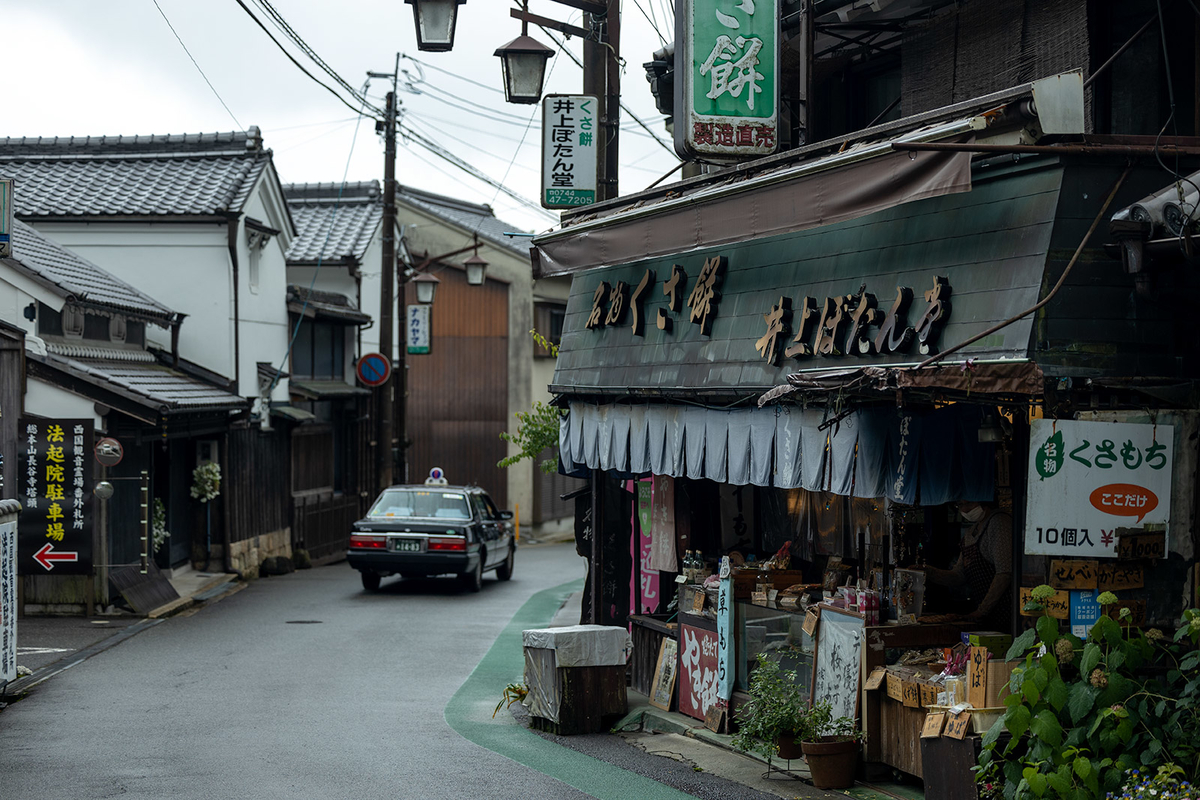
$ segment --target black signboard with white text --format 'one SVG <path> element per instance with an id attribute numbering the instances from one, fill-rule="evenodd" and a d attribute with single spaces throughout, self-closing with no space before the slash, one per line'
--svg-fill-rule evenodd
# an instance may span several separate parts
<path id="1" fill-rule="evenodd" d="M 15 488 L 22 506 L 18 524 L 18 573 L 22 575 L 91 574 L 93 566 L 92 487 L 93 422 L 89 419 L 65 419 L 61 420 L 24 418 L 19 423 L 19 466 Z"/>

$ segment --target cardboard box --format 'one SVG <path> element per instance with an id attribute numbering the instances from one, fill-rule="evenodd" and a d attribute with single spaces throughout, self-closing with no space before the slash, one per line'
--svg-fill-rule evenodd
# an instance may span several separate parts
<path id="1" fill-rule="evenodd" d="M 986 690 L 985 707 L 992 708 L 1004 706 L 1003 699 L 1009 694 L 1009 684 L 1011 673 L 1016 667 L 1024 665 L 1024 659 L 1015 659 L 1011 661 L 992 660 L 988 662 Z"/>
<path id="2" fill-rule="evenodd" d="M 968 646 L 977 646 L 986 647 L 993 658 L 1003 659 L 1012 643 L 1012 638 L 1010 634 L 992 631 L 970 631 L 961 633 L 961 641 Z"/>

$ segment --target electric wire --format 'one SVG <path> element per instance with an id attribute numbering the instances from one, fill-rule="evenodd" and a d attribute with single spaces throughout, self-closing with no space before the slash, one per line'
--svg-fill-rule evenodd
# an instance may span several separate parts
<path id="1" fill-rule="evenodd" d="M 657 21 L 650 16 L 638 0 L 634 0 L 634 5 L 641 13 L 646 20 L 651 26 L 663 45 L 666 46 L 667 42 L 659 28 Z M 653 13 L 653 5 L 651 5 L 651 13 Z"/>
<path id="2" fill-rule="evenodd" d="M 157 0 L 153 0 L 155 6 L 184 51 L 192 62 L 203 79 L 213 93 L 240 130 L 245 130 L 244 126 L 238 120 L 229 107 L 222 98 L 195 59 L 163 11 Z"/>
<path id="3" fill-rule="evenodd" d="M 658 136 L 635 114 L 631 111 L 625 103 L 621 100 L 620 107 L 661 146 L 675 157 L 677 157 L 672 147 L 670 146 Z M 544 28 L 540 28 L 581 68 L 583 67 L 582 62 L 555 35 Z"/>
<path id="4" fill-rule="evenodd" d="M 361 110 L 355 107 L 333 88 L 315 76 L 290 53 L 283 45 L 266 27 L 242 0 L 235 0 L 246 13 L 263 31 L 289 60 L 308 77 L 313 81 L 324 88 L 342 103 L 355 112 L 361 114 Z M 366 97 L 356 98 L 361 100 L 364 108 L 369 108 L 381 117 L 387 116 L 382 110 L 366 102 Z"/>
<path id="5" fill-rule="evenodd" d="M 268 0 L 253 0 L 258 7 L 264 11 L 275 26 L 321 69 L 327 74 L 356 100 L 361 102 L 362 98 L 354 86 L 344 79 L 317 54 L 307 43 L 287 22 Z"/>
<path id="6" fill-rule="evenodd" d="M 400 53 L 402 57 L 420 65 L 425 68 L 432 69 L 465 82 L 498 94 L 503 94 L 503 89 L 480 82 L 443 68 L 422 60 L 417 59 L 404 53 Z"/>
<path id="7" fill-rule="evenodd" d="M 528 134 L 538 113 L 541 108 L 541 103 L 535 104 L 520 140 L 515 149 L 503 176 L 500 182 L 503 184 L 508 177 L 524 144 Z M 551 61 L 549 72 L 546 75 L 544 81 L 548 82 L 552 75 L 557 62 L 557 57 Z M 492 201 L 494 203 L 499 192 L 493 196 Z"/>

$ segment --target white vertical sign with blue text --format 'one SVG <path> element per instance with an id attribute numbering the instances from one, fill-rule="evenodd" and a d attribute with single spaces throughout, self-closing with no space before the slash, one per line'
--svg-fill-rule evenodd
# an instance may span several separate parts
<path id="1" fill-rule="evenodd" d="M 429 354 L 431 350 L 431 333 L 430 306 L 425 304 L 407 305 L 406 322 L 407 354 Z"/>

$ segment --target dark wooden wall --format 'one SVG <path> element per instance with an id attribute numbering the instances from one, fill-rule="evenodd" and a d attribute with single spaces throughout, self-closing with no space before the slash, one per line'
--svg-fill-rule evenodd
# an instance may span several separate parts
<path id="1" fill-rule="evenodd" d="M 288 527 L 291 504 L 288 433 L 280 429 L 264 433 L 255 427 L 234 427 L 229 433 L 222 485 L 224 500 L 229 503 L 230 541 L 237 542 Z"/>
<path id="2" fill-rule="evenodd" d="M 490 279 L 485 286 L 468 286 L 463 271 L 445 268 L 437 274 L 441 281 L 432 310 L 432 346 L 430 355 L 408 355 L 408 393 L 407 434 L 412 443 L 408 453 L 408 482 L 421 483 L 433 466 L 442 467 L 450 484 L 476 484 L 488 491 L 500 508 L 509 508 L 505 471 L 495 466 L 507 453 L 499 434 L 506 429 L 508 404 L 508 285 Z M 415 292 L 409 285 L 407 303 L 415 303 Z"/>
<path id="3" fill-rule="evenodd" d="M 4 460 L 0 468 L 0 499 L 18 499 L 18 488 L 15 483 L 16 477 L 18 420 L 22 413 L 24 390 L 24 337 L 19 332 L 0 327 L 0 459 Z"/>
<path id="4" fill-rule="evenodd" d="M 294 493 L 317 491 L 332 492 L 334 480 L 333 443 L 333 431 L 330 425 L 310 424 L 295 427 L 291 432 L 292 464 L 291 488 Z"/>

